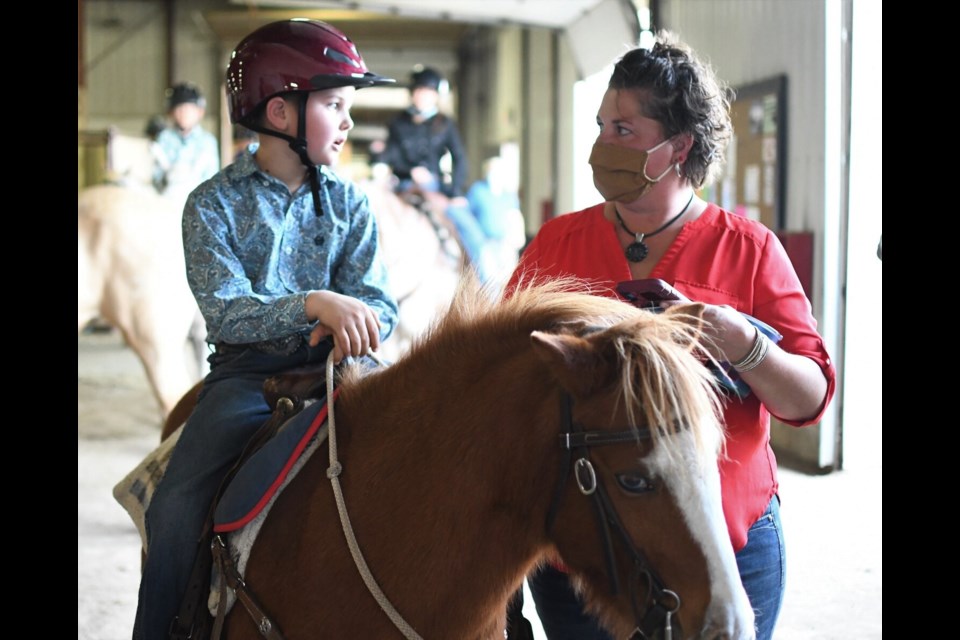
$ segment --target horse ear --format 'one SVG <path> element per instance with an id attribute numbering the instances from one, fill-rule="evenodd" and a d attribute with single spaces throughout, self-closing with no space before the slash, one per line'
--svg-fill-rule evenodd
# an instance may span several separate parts
<path id="1" fill-rule="evenodd" d="M 603 369 L 603 359 L 592 342 L 583 338 L 567 334 L 533 331 L 530 336 L 534 350 L 541 359 L 546 362 L 563 387 L 574 396 L 581 396 L 589 393 L 602 385 L 609 377 Z"/>

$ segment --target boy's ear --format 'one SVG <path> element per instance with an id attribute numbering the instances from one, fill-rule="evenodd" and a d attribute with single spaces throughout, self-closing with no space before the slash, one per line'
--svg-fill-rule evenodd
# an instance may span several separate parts
<path id="1" fill-rule="evenodd" d="M 269 127 L 282 132 L 286 131 L 292 122 L 291 117 L 292 111 L 288 102 L 282 96 L 275 96 L 270 98 L 265 106 L 264 115 L 264 123 Z"/>

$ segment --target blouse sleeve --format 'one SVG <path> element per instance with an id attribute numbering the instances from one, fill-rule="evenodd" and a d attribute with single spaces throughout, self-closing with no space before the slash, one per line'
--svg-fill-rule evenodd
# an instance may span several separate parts
<path id="1" fill-rule="evenodd" d="M 828 383 L 827 393 L 817 415 L 805 420 L 786 420 L 777 416 L 782 422 L 795 426 L 803 426 L 817 422 L 821 419 L 835 392 L 836 371 L 822 338 L 818 332 L 811 305 L 785 249 L 772 232 L 767 235 L 758 267 L 753 309 L 750 313 L 780 331 L 784 336 L 779 346 L 789 353 L 807 357 L 817 363 Z"/>

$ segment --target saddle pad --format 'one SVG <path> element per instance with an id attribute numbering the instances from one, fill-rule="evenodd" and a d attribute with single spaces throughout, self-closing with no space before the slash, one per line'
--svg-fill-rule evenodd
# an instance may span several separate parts
<path id="1" fill-rule="evenodd" d="M 314 453 L 327 438 L 328 428 L 326 420 L 317 431 L 316 436 L 309 440 L 306 448 L 294 464 L 287 475 L 286 479 L 259 513 L 250 523 L 236 531 L 220 536 L 225 539 L 226 546 L 240 576 L 245 576 L 246 566 L 253 546 L 275 500 L 306 464 Z M 228 587 L 224 588 L 221 584 L 224 579 L 216 565 L 211 569 L 211 586 L 208 598 L 208 608 L 211 616 L 216 618 L 220 603 L 221 589 L 226 594 L 225 611 L 229 612 L 236 600 L 236 595 L 233 589 Z"/>
<path id="2" fill-rule="evenodd" d="M 253 520 L 268 503 L 282 485 L 310 440 L 327 418 L 328 408 L 325 400 L 320 400 L 309 405 L 282 425 L 277 434 L 252 455 L 237 472 L 219 500 L 214 515 L 214 532 L 219 533 L 231 532 L 241 528 Z"/>
<path id="3" fill-rule="evenodd" d="M 113 487 L 113 496 L 128 514 L 139 532 L 144 553 L 147 549 L 147 540 L 145 528 L 145 514 L 150 504 L 152 497 L 164 474 L 167 465 L 182 431 L 180 427 L 144 458 L 142 462 Z"/>

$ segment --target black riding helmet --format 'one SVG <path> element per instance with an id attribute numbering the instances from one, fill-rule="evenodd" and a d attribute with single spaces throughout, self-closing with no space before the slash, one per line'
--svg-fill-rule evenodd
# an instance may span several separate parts
<path id="1" fill-rule="evenodd" d="M 172 111 L 177 105 L 189 103 L 195 104 L 202 108 L 206 108 L 206 100 L 199 88 L 191 83 L 186 82 L 177 84 L 167 89 L 165 94 L 166 98 L 167 112 Z"/>
<path id="2" fill-rule="evenodd" d="M 312 91 L 347 86 L 359 88 L 395 83 L 393 79 L 380 76 L 369 71 L 354 44 L 346 35 L 331 25 L 317 20 L 293 19 L 266 24 L 243 39 L 232 52 L 226 79 L 231 122 L 242 125 L 257 132 L 286 140 L 308 169 L 317 215 L 322 215 L 317 170 L 307 154 L 306 127 L 306 95 Z M 297 137 L 292 137 L 260 126 L 256 119 L 268 99 L 281 94 L 300 94 Z"/>
<path id="3" fill-rule="evenodd" d="M 439 91 L 445 80 L 441 73 L 434 68 L 426 67 L 421 70 L 413 72 L 411 76 L 410 86 L 411 90 L 421 87 L 424 87 Z"/>

